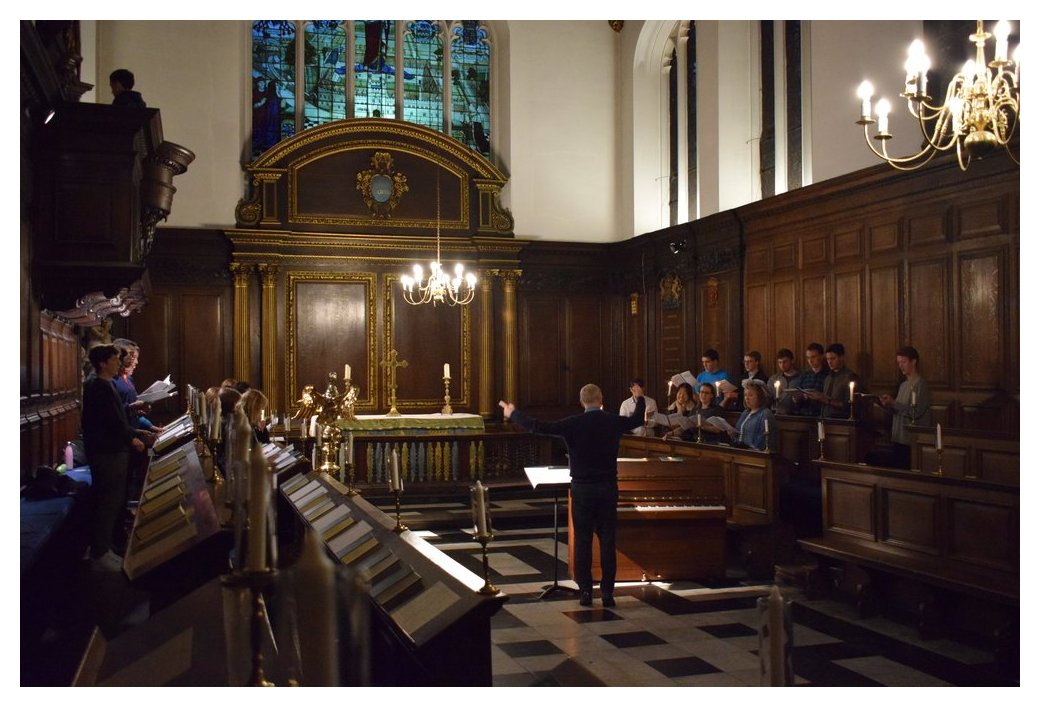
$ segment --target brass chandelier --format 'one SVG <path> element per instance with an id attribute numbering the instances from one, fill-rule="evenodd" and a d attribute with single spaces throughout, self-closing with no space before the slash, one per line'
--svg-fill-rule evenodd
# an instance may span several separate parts
<path id="1" fill-rule="evenodd" d="M 435 306 L 439 303 L 451 306 L 470 304 L 475 295 L 476 277 L 471 273 L 466 273 L 461 262 L 455 265 L 453 276 L 442 269 L 440 253 L 440 193 L 438 172 L 436 186 L 436 260 L 430 263 L 430 272 L 425 276 L 423 267 L 417 263 L 413 267 L 413 275 L 402 275 L 400 279 L 404 300 L 411 305 L 419 305 L 431 303 Z"/>
<path id="2" fill-rule="evenodd" d="M 1012 154 L 1009 145 L 1018 125 L 1019 107 L 1019 73 L 1018 46 L 1009 60 L 1008 51 L 1009 23 L 1004 19 L 997 23 L 992 34 L 984 31 L 982 20 L 977 20 L 977 32 L 969 36 L 976 47 L 976 54 L 949 83 L 943 103 L 935 106 L 927 92 L 927 78 L 930 62 L 920 39 L 911 43 L 906 64 L 905 90 L 900 95 L 907 100 L 908 110 L 918 121 L 924 139 L 920 152 L 902 157 L 889 156 L 886 144 L 892 137 L 887 123 L 892 104 L 882 97 L 874 107 L 876 120 L 870 116 L 873 87 L 868 80 L 860 84 L 857 94 L 861 101 L 859 125 L 863 125 L 864 137 L 870 150 L 897 170 L 910 171 L 925 166 L 938 152 L 955 149 L 961 170 L 965 171 L 972 160 L 1002 147 L 1017 165 L 1020 161 Z M 995 36 L 994 58 L 987 63 L 985 57 L 986 41 Z M 873 139 L 880 143 L 880 151 L 870 141 L 869 126 L 876 123 L 877 129 Z"/>

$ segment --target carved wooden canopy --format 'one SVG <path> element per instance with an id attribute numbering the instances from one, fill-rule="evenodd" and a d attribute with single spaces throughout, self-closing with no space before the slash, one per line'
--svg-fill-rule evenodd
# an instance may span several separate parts
<path id="1" fill-rule="evenodd" d="M 499 194 L 508 178 L 484 157 L 446 135 L 412 123 L 388 119 L 366 118 L 335 121 L 303 132 L 270 148 L 246 168 L 251 177 L 251 194 L 236 207 L 236 224 L 239 228 L 372 234 L 429 234 L 437 227 L 437 190 L 440 194 L 440 228 L 444 234 L 457 236 L 512 235 L 513 221 L 511 214 L 499 205 Z"/>

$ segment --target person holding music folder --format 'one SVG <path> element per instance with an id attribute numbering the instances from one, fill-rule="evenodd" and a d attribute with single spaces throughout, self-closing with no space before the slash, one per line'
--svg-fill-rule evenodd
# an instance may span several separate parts
<path id="1" fill-rule="evenodd" d="M 775 413 L 780 414 L 791 414 L 796 410 L 794 392 L 789 389 L 799 387 L 801 373 L 794 363 L 794 354 L 790 349 L 782 348 L 777 353 L 776 359 L 777 365 L 777 372 L 768 379 L 766 386 L 766 390 L 775 403 Z"/>
<path id="2" fill-rule="evenodd" d="M 772 413 L 765 404 L 768 399 L 764 382 L 756 379 L 748 379 L 743 384 L 745 408 L 738 419 L 736 426 L 727 431 L 739 446 L 759 450 L 776 449 L 774 438 L 776 430 L 776 420 Z"/>
<path id="3" fill-rule="evenodd" d="M 571 510 L 574 527 L 575 576 L 579 589 L 579 604 L 586 607 L 592 605 L 592 539 L 594 531 L 599 540 L 602 575 L 600 585 L 603 607 L 615 606 L 613 593 L 617 567 L 616 544 L 618 490 L 617 473 L 617 459 L 621 435 L 643 424 L 645 417 L 645 398 L 637 396 L 635 409 L 629 418 L 604 412 L 602 391 L 597 385 L 589 383 L 582 387 L 578 398 L 585 412 L 552 422 L 541 421 L 523 414 L 511 402 L 499 401 L 504 418 L 533 433 L 563 437 L 566 444 L 570 461 L 571 491 Z"/>
<path id="4" fill-rule="evenodd" d="M 830 372 L 825 380 L 822 392 L 811 391 L 805 394 L 812 400 L 820 404 L 823 417 L 846 419 L 850 416 L 851 406 L 855 403 L 849 385 L 851 383 L 859 384 L 859 379 L 857 374 L 846 367 L 844 361 L 845 349 L 842 343 L 834 343 L 827 347 L 824 356 Z"/>
<path id="5" fill-rule="evenodd" d="M 721 417 L 723 410 L 714 403 L 715 393 L 715 387 L 708 383 L 698 385 L 698 406 L 694 414 L 700 418 L 700 441 L 704 443 L 718 443 L 724 440 L 723 431 L 708 421 L 712 417 Z M 698 431 L 696 424 L 682 431 L 680 438 L 685 441 L 697 441 Z"/>
<path id="6" fill-rule="evenodd" d="M 641 397 L 645 402 L 645 414 L 648 422 L 652 420 L 652 415 L 657 412 L 657 404 L 655 400 L 644 393 L 645 383 L 642 378 L 632 378 L 629 389 L 631 396 L 621 403 L 618 415 L 631 417 L 635 410 L 637 399 Z M 652 423 L 632 429 L 631 434 L 638 436 L 653 436 Z"/>
<path id="7" fill-rule="evenodd" d="M 688 425 L 689 421 L 678 421 L 678 418 L 691 418 L 698 407 L 693 395 L 693 388 L 689 383 L 683 382 L 677 386 L 675 399 L 668 409 L 668 415 L 658 413 L 652 416 L 648 422 L 652 425 L 659 424 L 669 428 L 662 437 L 667 439 L 679 436 L 684 428 Z"/>
<path id="8" fill-rule="evenodd" d="M 895 398 L 887 394 L 880 394 L 876 400 L 877 404 L 892 412 L 891 433 L 892 448 L 890 452 L 886 450 L 871 450 L 866 457 L 868 464 L 911 469 L 911 438 L 909 425 L 931 426 L 930 397 L 928 384 L 918 371 L 919 359 L 918 351 L 913 346 L 903 346 L 896 351 L 896 361 L 902 380 L 897 391 Z"/>

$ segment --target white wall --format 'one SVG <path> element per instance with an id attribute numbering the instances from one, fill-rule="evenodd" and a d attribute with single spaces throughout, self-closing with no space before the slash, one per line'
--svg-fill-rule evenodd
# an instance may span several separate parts
<path id="1" fill-rule="evenodd" d="M 615 65 L 617 37 L 606 21 L 522 21 L 509 23 L 510 163 L 506 170 L 512 175 L 509 204 L 515 221 L 515 234 L 521 238 L 604 242 L 615 241 L 631 235 L 616 221 L 614 206 L 618 168 L 616 105 L 617 79 Z"/>
<path id="2" fill-rule="evenodd" d="M 99 103 L 112 100 L 107 87 L 107 75 L 116 68 L 128 68 L 135 74 L 135 90 L 140 90 L 148 106 L 161 109 L 164 139 L 190 148 L 197 156 L 186 173 L 175 178 L 176 193 L 172 212 L 165 225 L 183 227 L 228 227 L 234 225 L 234 209 L 243 194 L 241 160 L 248 134 L 245 124 L 249 111 L 248 35 L 249 23 L 236 21 L 98 21 L 97 75 L 104 78 L 97 90 Z"/>
<path id="3" fill-rule="evenodd" d="M 871 80 L 875 89 L 875 100 L 883 95 L 892 103 L 893 111 L 890 117 L 890 155 L 909 155 L 919 149 L 921 134 L 917 123 L 909 117 L 904 100 L 897 98 L 903 88 L 905 51 L 913 38 L 923 38 L 922 21 L 811 21 L 811 83 L 803 75 L 803 85 L 811 85 L 812 109 L 811 113 L 812 167 L 813 180 L 817 182 L 880 163 L 865 144 L 862 126 L 855 124 L 859 117 L 860 102 L 856 95 L 857 88 L 864 79 Z"/>

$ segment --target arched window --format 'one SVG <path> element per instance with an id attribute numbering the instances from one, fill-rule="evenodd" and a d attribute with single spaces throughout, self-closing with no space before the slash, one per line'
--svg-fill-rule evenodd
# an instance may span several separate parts
<path id="1" fill-rule="evenodd" d="M 316 20 L 308 21 L 254 21 L 253 26 L 253 121 L 252 158 L 280 141 L 304 129 L 349 116 L 399 118 L 449 134 L 489 158 L 491 150 L 491 44 L 487 28 L 478 21 L 392 20 L 354 21 Z"/>

